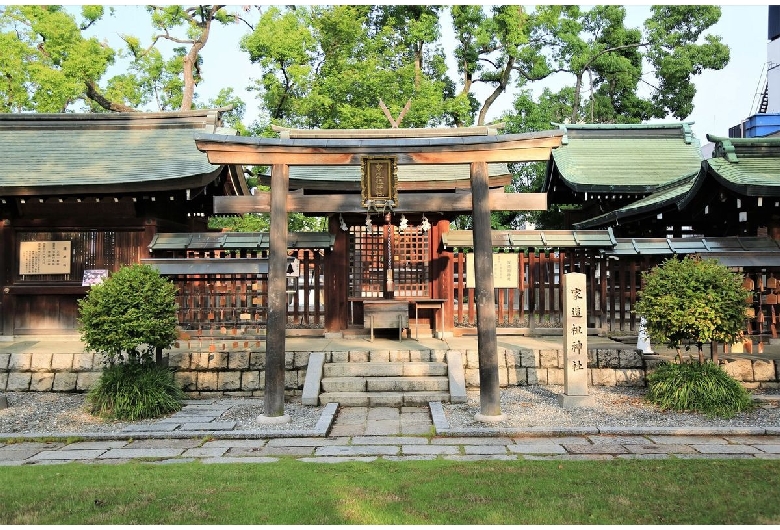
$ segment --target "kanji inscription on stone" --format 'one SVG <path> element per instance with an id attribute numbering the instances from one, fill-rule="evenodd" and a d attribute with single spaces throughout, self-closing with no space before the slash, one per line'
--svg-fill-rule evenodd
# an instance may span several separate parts
<path id="1" fill-rule="evenodd" d="M 588 396 L 588 375 L 587 362 L 588 358 L 587 333 L 586 276 L 581 273 L 568 273 L 563 276 L 564 303 L 563 307 L 564 385 L 564 394 L 559 397 L 560 404 L 566 408 L 592 405 L 592 396 Z"/>

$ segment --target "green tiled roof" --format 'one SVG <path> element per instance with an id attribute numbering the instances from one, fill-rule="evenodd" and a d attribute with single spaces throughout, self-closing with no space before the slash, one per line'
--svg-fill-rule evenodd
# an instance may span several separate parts
<path id="1" fill-rule="evenodd" d="M 607 226 L 618 220 L 651 212 L 656 212 L 662 209 L 679 203 L 689 194 L 697 179 L 697 175 L 684 177 L 680 180 L 661 187 L 656 192 L 630 204 L 599 216 L 572 225 L 579 229 Z"/>
<path id="2" fill-rule="evenodd" d="M 228 250 L 251 249 L 268 249 L 270 241 L 269 234 L 264 232 L 207 232 L 203 233 L 156 233 L 148 247 L 150 251 L 199 249 L 206 250 L 223 249 Z M 287 248 L 318 249 L 333 247 L 335 239 L 334 235 L 324 232 L 297 232 L 287 234 Z"/>
<path id="3" fill-rule="evenodd" d="M 713 158 L 707 160 L 706 164 L 710 173 L 726 187 L 747 196 L 780 196 L 780 138 L 744 138 L 738 139 L 724 138 L 708 135 L 708 140 L 714 142 Z"/>
<path id="4" fill-rule="evenodd" d="M 218 111 L 201 111 L 173 113 L 78 114 L 0 114 L 0 194 L 13 195 L 36 193 L 66 193 L 70 191 L 119 192 L 142 189 L 151 185 L 155 189 L 181 189 L 183 178 L 188 186 L 204 185 L 214 179 L 221 166 L 209 164 L 206 154 L 197 149 L 193 137 L 196 132 L 215 131 Z"/>
<path id="5" fill-rule="evenodd" d="M 561 147 L 552 151 L 555 169 L 561 180 L 575 192 L 651 193 L 658 187 L 698 173 L 702 159 L 699 142 L 693 137 L 688 123 L 652 124 L 568 125 L 556 124 L 565 132 Z M 548 174 L 544 190 L 549 190 L 553 175 Z"/>

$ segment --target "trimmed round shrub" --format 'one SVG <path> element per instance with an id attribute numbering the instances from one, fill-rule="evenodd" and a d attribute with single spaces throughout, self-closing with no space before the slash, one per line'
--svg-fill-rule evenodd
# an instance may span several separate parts
<path id="1" fill-rule="evenodd" d="M 134 363 L 130 364 L 115 364 L 106 367 L 97 383 L 87 394 L 86 401 L 90 413 L 111 419 L 133 421 L 158 417 L 181 410 L 185 392 L 176 384 L 172 371 L 166 367 L 150 363 Z"/>
<path id="2" fill-rule="evenodd" d="M 79 320 L 81 335 L 87 351 L 92 351 L 103 354 L 108 365 L 125 362 L 148 362 L 153 360 L 156 350 L 171 347 L 175 341 L 177 324 L 176 287 L 149 265 L 137 264 L 123 267 L 100 284 L 91 287 L 86 297 L 79 301 Z"/>
<path id="3" fill-rule="evenodd" d="M 714 416 L 730 418 L 738 413 L 752 410 L 756 406 L 749 393 L 742 385 L 713 362 L 686 361 L 679 363 L 666 362 L 659 365 L 657 369 L 647 376 L 648 386 L 647 399 L 664 410 L 685 411 L 702 413 L 710 417 Z"/>

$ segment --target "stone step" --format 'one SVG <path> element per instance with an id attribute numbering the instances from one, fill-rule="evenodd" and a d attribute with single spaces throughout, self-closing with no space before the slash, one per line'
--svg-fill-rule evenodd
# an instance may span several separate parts
<path id="1" fill-rule="evenodd" d="M 438 362 L 346 362 L 344 363 L 325 363 L 323 375 L 325 378 L 346 377 L 389 377 L 412 376 L 447 376 L 447 364 Z"/>
<path id="2" fill-rule="evenodd" d="M 443 392 L 427 391 L 425 392 L 325 392 L 320 394 L 319 399 L 320 404 L 335 402 L 343 406 L 359 406 L 363 407 L 380 406 L 398 407 L 403 406 L 425 406 L 431 401 L 449 402 L 449 392 Z"/>
<path id="3" fill-rule="evenodd" d="M 444 376 L 419 377 L 415 376 L 406 377 L 400 376 L 390 376 L 388 377 L 326 377 L 321 380 L 321 390 L 325 392 L 401 392 L 432 391 L 449 392 L 449 387 L 448 377 Z"/>

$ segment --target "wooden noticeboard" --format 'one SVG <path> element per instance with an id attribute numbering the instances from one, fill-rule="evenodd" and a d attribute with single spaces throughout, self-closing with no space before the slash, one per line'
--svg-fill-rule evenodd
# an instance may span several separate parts
<path id="1" fill-rule="evenodd" d="M 19 275 L 71 274 L 71 241 L 30 241 L 20 243 L 19 266 Z"/>
<path id="2" fill-rule="evenodd" d="M 519 285 L 519 262 L 517 254 L 509 253 L 493 253 L 493 272 L 494 288 L 517 288 Z M 466 256 L 466 288 L 475 288 L 474 259 L 474 254 L 469 252 Z"/>

